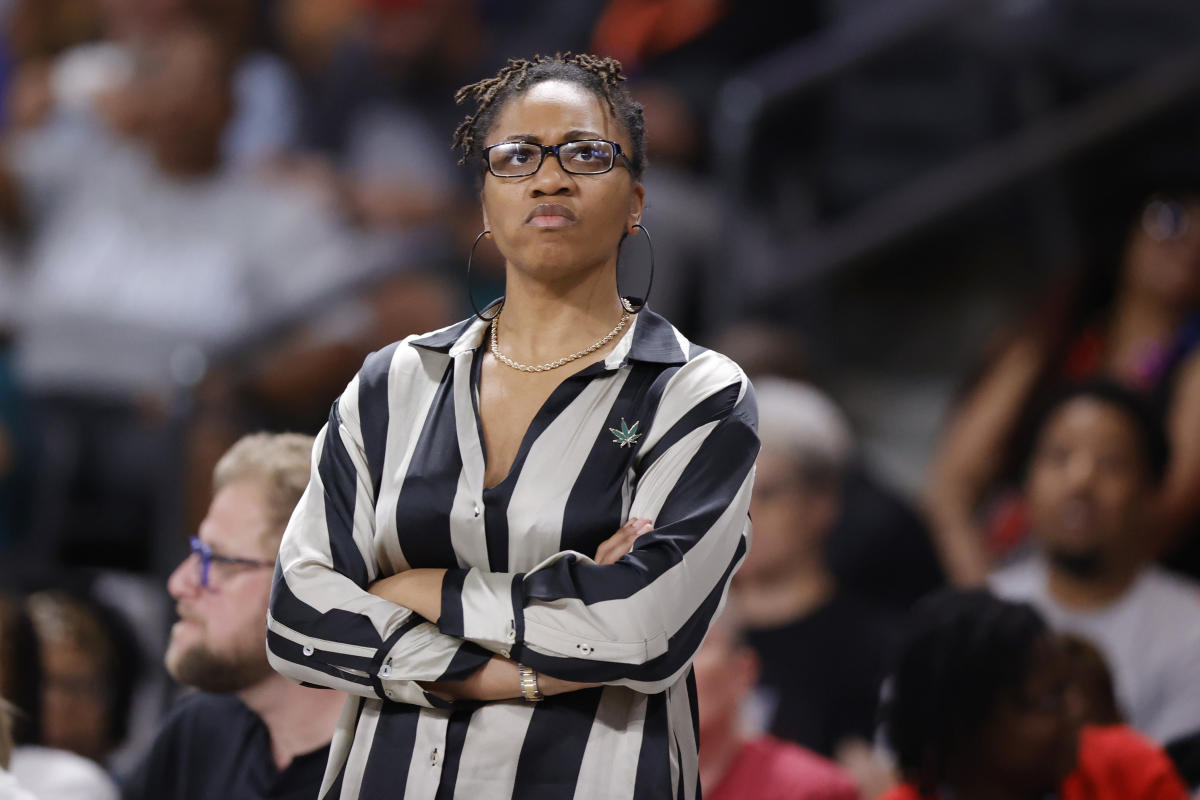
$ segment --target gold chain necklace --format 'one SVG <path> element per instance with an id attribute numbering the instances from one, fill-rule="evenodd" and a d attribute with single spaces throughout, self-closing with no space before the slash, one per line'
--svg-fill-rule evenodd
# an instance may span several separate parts
<path id="1" fill-rule="evenodd" d="M 539 365 L 529 365 L 514 361 L 500 351 L 498 343 L 498 324 L 499 315 L 490 323 L 490 351 L 495 358 L 510 368 L 520 371 L 532 373 L 544 372 L 555 369 L 598 350 L 609 342 L 623 330 L 632 315 L 626 311 L 612 330 L 598 341 L 588 347 L 573 354 Z"/>

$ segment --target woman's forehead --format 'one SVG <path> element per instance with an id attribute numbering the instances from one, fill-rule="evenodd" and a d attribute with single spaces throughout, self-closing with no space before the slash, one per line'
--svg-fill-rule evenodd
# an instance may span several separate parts
<path id="1" fill-rule="evenodd" d="M 534 140 L 546 144 L 559 143 L 568 133 L 585 133 L 601 138 L 621 140 L 620 131 L 603 99 L 591 90 L 576 83 L 560 80 L 548 80 L 536 84 L 508 100 L 501 109 L 487 137 L 487 144 L 514 139 Z"/>

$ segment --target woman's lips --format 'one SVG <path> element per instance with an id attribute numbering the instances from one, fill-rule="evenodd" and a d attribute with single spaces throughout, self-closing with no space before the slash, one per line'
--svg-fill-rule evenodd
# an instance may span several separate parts
<path id="1" fill-rule="evenodd" d="M 527 217 L 526 223 L 536 227 L 545 228 L 561 228 L 576 224 L 576 218 L 573 212 L 565 206 L 558 204 L 539 204 L 533 208 Z"/>
<path id="2" fill-rule="evenodd" d="M 538 215 L 531 218 L 528 224 L 538 227 L 547 228 L 560 228 L 574 225 L 575 221 L 564 216 L 558 215 Z"/>

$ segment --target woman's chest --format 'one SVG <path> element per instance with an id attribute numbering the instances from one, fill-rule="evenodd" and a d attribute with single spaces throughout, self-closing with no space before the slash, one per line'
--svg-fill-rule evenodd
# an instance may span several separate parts
<path id="1" fill-rule="evenodd" d="M 432 403 L 413 450 L 403 469 L 388 477 L 393 486 L 379 495 L 387 500 L 375 507 L 377 543 L 395 568 L 478 566 L 494 571 L 528 570 L 552 554 L 571 549 L 594 557 L 597 547 L 623 524 L 634 492 L 641 441 L 655 407 L 648 379 L 626 369 L 560 384 L 531 412 L 527 404 L 508 415 L 484 416 L 469 391 L 465 398 L 449 386 Z M 488 425 L 522 426 L 518 431 L 501 428 L 494 439 L 485 434 Z M 500 467 L 488 467 L 493 457 Z"/>

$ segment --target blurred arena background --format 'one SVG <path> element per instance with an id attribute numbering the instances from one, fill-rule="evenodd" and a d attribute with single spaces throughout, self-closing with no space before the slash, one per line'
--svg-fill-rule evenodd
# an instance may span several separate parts
<path id="1" fill-rule="evenodd" d="M 471 243 L 481 227 L 472 169 L 457 165 L 450 136 L 465 112 L 452 101 L 456 88 L 493 72 L 508 58 L 572 50 L 620 58 L 649 124 L 646 223 L 655 236 L 656 273 L 650 303 L 697 342 L 729 352 L 749 371 L 783 374 L 819 385 L 847 412 L 863 470 L 924 536 L 916 507 L 950 408 L 993 356 L 1030 318 L 1061 313 L 1054 300 L 1079 283 L 1110 281 L 1131 224 L 1150 196 L 1196 195 L 1200 184 L 1200 3 L 1190 0 L 555 0 L 0 0 L 0 93 L 5 147 L 0 193 L 0 587 L 14 597 L 43 592 L 41 609 L 75 596 L 99 605 L 95 624 L 112 631 L 105 669 L 128 679 L 107 713 L 132 716 L 75 748 L 121 772 L 141 752 L 171 692 L 158 664 L 172 608 L 161 586 L 208 504 L 212 465 L 237 436 L 258 429 L 316 432 L 367 352 L 469 315 L 468 290 L 480 301 L 502 293 L 502 263 L 481 246 L 471 287 L 464 272 Z M 643 281 L 648 254 L 630 239 L 621 279 Z"/>

